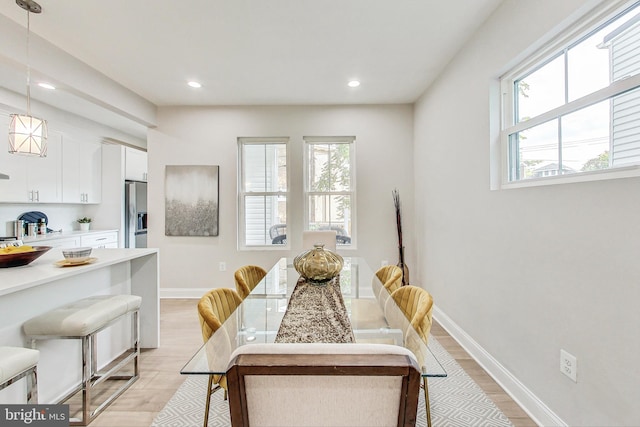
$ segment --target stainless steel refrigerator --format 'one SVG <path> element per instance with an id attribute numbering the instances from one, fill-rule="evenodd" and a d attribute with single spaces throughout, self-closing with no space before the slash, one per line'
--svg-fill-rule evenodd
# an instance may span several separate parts
<path id="1" fill-rule="evenodd" d="M 125 247 L 130 248 L 147 248 L 147 182 L 125 181 Z"/>

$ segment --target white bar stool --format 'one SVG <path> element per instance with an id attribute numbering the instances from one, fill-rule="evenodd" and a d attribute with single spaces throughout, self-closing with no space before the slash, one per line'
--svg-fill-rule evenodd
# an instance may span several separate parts
<path id="1" fill-rule="evenodd" d="M 82 343 L 82 383 L 57 403 L 63 403 L 82 390 L 82 419 L 72 418 L 69 424 L 86 426 L 108 405 L 128 388 L 139 378 L 139 310 L 141 303 L 141 297 L 133 295 L 103 295 L 86 298 L 52 310 L 29 320 L 23 324 L 24 332 L 31 341 L 31 347 L 35 348 L 37 340 L 60 339 L 80 339 Z M 103 372 L 97 372 L 97 344 L 95 335 L 129 313 L 132 313 L 132 347 L 116 358 L 117 362 L 110 366 Z M 128 381 L 112 393 L 93 412 L 91 392 L 92 388 L 110 378 Z M 134 371 L 133 375 L 119 376 L 114 375 L 133 360 Z"/>
<path id="2" fill-rule="evenodd" d="M 0 347 L 0 348 L 0 390 L 4 389 L 22 378 L 26 376 L 27 386 L 27 393 L 26 395 L 28 404 L 38 404 L 37 385 L 37 365 L 39 358 L 39 351 L 20 347 Z"/>

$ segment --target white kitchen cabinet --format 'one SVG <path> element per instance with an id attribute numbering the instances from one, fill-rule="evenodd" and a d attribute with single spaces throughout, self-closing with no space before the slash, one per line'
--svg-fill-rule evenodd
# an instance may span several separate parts
<path id="1" fill-rule="evenodd" d="M 15 155 L 8 153 L 7 148 L 0 146 L 0 172 L 10 176 L 10 180 L 0 180 L 0 201 L 5 202 L 14 202 L 18 201 L 22 202 L 27 200 L 26 194 L 27 188 L 27 177 L 26 166 L 24 162 L 25 158 L 20 156 Z M 10 118 L 8 113 L 0 112 L 0 135 L 8 135 Z"/>
<path id="2" fill-rule="evenodd" d="M 54 132 L 49 132 L 47 143 L 47 156 L 45 157 L 11 154 L 5 149 L 0 151 L 0 171 L 10 176 L 10 180 L 0 180 L 0 202 L 31 203 L 58 203 L 62 201 L 62 157 L 61 134 Z M 4 115 L 2 115 L 3 124 L 0 128 L 0 132 L 6 135 L 8 131 L 8 115 L 4 124 Z"/>
<path id="3" fill-rule="evenodd" d="M 38 157 L 27 157 L 28 167 L 28 186 L 31 193 L 28 197 L 30 202 L 45 203 L 58 203 L 62 201 L 62 146 L 61 135 L 56 132 L 49 132 L 49 136 L 47 142 L 47 156 L 42 158 Z"/>
<path id="4" fill-rule="evenodd" d="M 125 178 L 128 180 L 142 181 L 147 182 L 147 152 L 141 150 L 128 147 L 125 147 Z"/>
<path id="5" fill-rule="evenodd" d="M 50 246 L 54 248 L 71 248 L 80 246 L 80 238 L 76 237 L 67 237 L 65 238 L 51 239 L 47 239 L 43 241 L 37 242 L 36 241 L 32 242 L 25 242 L 25 243 L 33 245 L 46 246 Z"/>
<path id="6" fill-rule="evenodd" d="M 111 231 L 113 232 L 95 233 L 87 234 L 80 237 L 82 247 L 103 248 L 118 248 L 118 231 Z"/>
<path id="7" fill-rule="evenodd" d="M 65 137 L 62 143 L 62 201 L 65 203 L 101 203 L 101 188 L 102 178 L 101 174 L 102 164 L 102 147 L 100 143 L 84 142 L 79 142 Z"/>

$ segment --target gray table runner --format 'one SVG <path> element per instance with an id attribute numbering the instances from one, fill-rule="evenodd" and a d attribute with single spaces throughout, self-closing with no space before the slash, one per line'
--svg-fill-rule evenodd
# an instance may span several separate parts
<path id="1" fill-rule="evenodd" d="M 309 283 L 303 278 L 299 279 L 293 291 L 284 316 L 275 339 L 275 343 L 353 343 L 355 339 L 340 288 L 339 275 L 324 285 L 316 285 Z"/>

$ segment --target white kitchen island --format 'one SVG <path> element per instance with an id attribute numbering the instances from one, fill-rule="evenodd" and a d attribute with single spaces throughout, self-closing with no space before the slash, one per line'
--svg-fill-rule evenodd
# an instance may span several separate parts
<path id="1" fill-rule="evenodd" d="M 159 346 L 159 256 L 158 249 L 94 249 L 90 257 L 98 258 L 93 263 L 69 267 L 59 267 L 54 263 L 64 259 L 61 248 L 54 248 L 27 266 L 0 269 L 0 345 L 29 347 L 21 326 L 26 320 L 52 309 L 79 299 L 94 295 L 123 294 L 133 294 L 143 297 L 140 312 L 140 347 L 145 348 L 155 348 Z M 40 403 L 52 403 L 80 382 L 81 365 L 80 342 L 76 340 L 51 340 L 38 342 L 38 348 L 41 352 L 38 367 Z M 98 334 L 98 362 L 100 366 L 105 365 L 129 346 L 130 329 L 128 317 Z M 0 403 L 19 403 L 22 390 L 19 385 L 0 391 Z"/>

